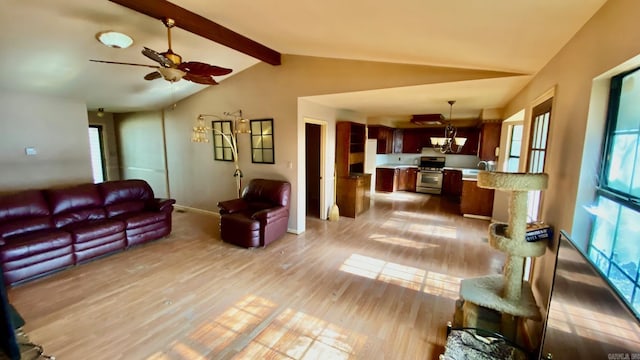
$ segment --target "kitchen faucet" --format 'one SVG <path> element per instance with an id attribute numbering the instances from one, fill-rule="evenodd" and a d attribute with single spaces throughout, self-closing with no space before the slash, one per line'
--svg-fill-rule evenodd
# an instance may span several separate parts
<path id="1" fill-rule="evenodd" d="M 478 168 L 487 171 L 494 171 L 495 169 L 495 162 L 493 161 L 487 161 L 481 160 L 477 165 Z M 482 164 L 482 168 L 481 166 Z"/>

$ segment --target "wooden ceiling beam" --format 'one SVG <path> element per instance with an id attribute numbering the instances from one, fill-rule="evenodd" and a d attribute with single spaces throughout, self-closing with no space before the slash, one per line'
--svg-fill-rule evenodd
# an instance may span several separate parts
<path id="1" fill-rule="evenodd" d="M 258 59 L 272 65 L 281 65 L 281 55 L 280 53 L 244 36 L 201 16 L 165 0 L 108 0 L 151 17 L 161 20 L 168 18 L 175 19 L 175 26 L 179 27 L 185 30 Z"/>

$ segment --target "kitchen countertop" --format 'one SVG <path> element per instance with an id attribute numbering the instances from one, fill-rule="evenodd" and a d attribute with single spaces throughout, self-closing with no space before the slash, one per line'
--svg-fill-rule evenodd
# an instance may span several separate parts
<path id="1" fill-rule="evenodd" d="M 404 168 L 418 168 L 418 166 L 417 165 L 405 164 L 382 164 L 380 165 L 376 165 L 376 168 L 397 169 Z"/>

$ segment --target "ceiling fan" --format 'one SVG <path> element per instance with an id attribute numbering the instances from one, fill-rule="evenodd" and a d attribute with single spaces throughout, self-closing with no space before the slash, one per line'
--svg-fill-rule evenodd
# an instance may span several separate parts
<path id="1" fill-rule="evenodd" d="M 175 25 L 175 21 L 170 18 L 166 18 L 162 21 L 167 28 L 168 48 L 167 52 L 159 53 L 152 49 L 146 47 L 142 50 L 142 54 L 160 65 L 151 65 L 90 59 L 93 62 L 137 66 L 153 68 L 157 70 L 144 76 L 144 80 L 153 80 L 163 78 L 170 82 L 176 82 L 183 79 L 199 84 L 212 85 L 219 84 L 213 77 L 226 75 L 232 72 L 232 69 L 225 68 L 196 61 L 191 61 L 183 62 L 181 56 L 173 52 L 171 46 L 171 30 Z"/>

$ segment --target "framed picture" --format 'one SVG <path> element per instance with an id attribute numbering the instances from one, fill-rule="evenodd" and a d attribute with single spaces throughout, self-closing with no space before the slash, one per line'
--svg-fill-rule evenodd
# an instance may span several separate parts
<path id="1" fill-rule="evenodd" d="M 250 120 L 251 136 L 251 146 L 252 162 L 255 163 L 275 164 L 274 151 L 273 119 L 257 119 L 255 120 Z"/>
<path id="2" fill-rule="evenodd" d="M 211 124 L 213 135 L 213 144 L 214 160 L 227 161 L 234 161 L 232 148 L 227 139 L 230 140 L 233 135 L 232 130 L 232 121 L 228 120 L 214 120 Z M 226 138 L 222 135 L 223 134 L 228 137 Z"/>

